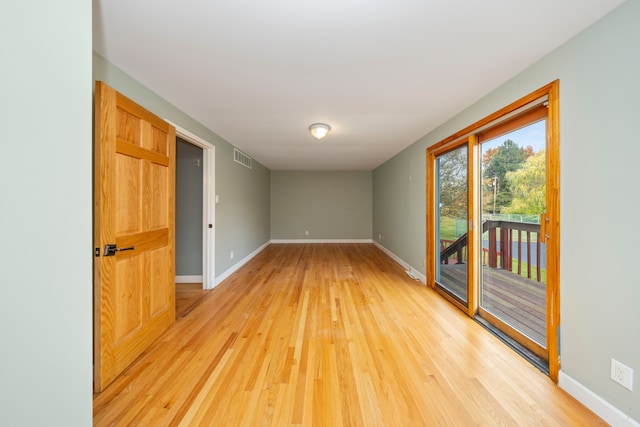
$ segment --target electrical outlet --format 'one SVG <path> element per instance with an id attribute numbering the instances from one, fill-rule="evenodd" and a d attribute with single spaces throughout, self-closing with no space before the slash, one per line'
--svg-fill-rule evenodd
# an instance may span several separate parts
<path id="1" fill-rule="evenodd" d="M 308 236 L 309 234 L 309 230 L 305 230 L 305 235 Z"/>
<path id="2" fill-rule="evenodd" d="M 632 391 L 633 387 L 633 369 L 627 366 L 612 358 L 611 361 L 611 379 L 631 391 Z"/>
<path id="3" fill-rule="evenodd" d="M 234 257 L 234 251 L 231 251 L 230 254 L 230 259 L 233 259 Z"/>

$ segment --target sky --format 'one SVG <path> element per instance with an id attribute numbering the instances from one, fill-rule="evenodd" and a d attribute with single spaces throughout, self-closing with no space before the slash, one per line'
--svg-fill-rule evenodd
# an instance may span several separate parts
<path id="1" fill-rule="evenodd" d="M 503 144 L 505 140 L 510 139 L 519 146 L 522 147 L 532 146 L 535 154 L 545 148 L 545 131 L 546 121 L 543 120 L 501 136 L 489 141 L 483 143 L 483 151 L 487 149 L 497 147 Z"/>

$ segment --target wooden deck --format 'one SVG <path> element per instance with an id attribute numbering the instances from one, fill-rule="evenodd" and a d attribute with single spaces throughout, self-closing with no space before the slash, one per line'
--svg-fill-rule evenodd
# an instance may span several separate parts
<path id="1" fill-rule="evenodd" d="M 543 346 L 546 346 L 546 288 L 544 284 L 502 269 L 490 268 L 483 265 L 483 286 L 480 303 L 481 307 Z M 454 294 L 460 295 L 466 293 L 466 264 L 441 264 L 441 281 L 447 285 Z"/>

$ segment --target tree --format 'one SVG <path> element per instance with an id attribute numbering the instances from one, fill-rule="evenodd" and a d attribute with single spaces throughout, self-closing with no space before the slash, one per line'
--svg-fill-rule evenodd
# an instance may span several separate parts
<path id="1" fill-rule="evenodd" d="M 483 154 L 482 164 L 483 168 L 483 169 L 487 169 L 491 164 L 493 157 L 497 152 L 499 148 L 500 147 L 493 147 L 495 148 L 490 148 L 486 150 Z"/>
<path id="2" fill-rule="evenodd" d="M 525 156 L 525 160 L 529 158 L 531 156 L 535 154 L 535 153 L 532 146 L 531 147 L 530 145 L 523 148 Z"/>
<path id="3" fill-rule="evenodd" d="M 493 209 L 494 203 L 494 187 L 497 183 L 494 177 L 487 177 L 486 172 L 487 168 L 490 166 L 494 156 L 500 147 L 495 147 L 493 148 L 489 148 L 483 151 L 482 160 L 482 169 L 483 173 L 482 182 L 482 205 L 484 213 L 495 213 Z"/>
<path id="4" fill-rule="evenodd" d="M 488 157 L 484 172 L 484 176 L 485 180 L 490 179 L 492 184 L 496 182 L 498 187 L 495 204 L 500 212 L 503 206 L 509 205 L 513 197 L 511 191 L 509 182 L 506 179 L 506 173 L 518 170 L 525 160 L 528 153 L 527 149 L 521 147 L 508 138 L 490 157 L 485 152 L 485 157 Z M 483 157 L 483 164 L 485 160 Z"/>
<path id="5" fill-rule="evenodd" d="M 506 179 L 509 185 L 513 197 L 509 206 L 503 208 L 502 212 L 506 213 L 532 215 L 538 215 L 546 211 L 545 157 L 544 150 L 529 157 L 525 162 L 521 168 L 513 172 L 507 172 Z"/>
<path id="6" fill-rule="evenodd" d="M 440 215 L 455 218 L 467 218 L 467 156 L 466 149 L 458 149 L 447 153 L 438 157 Z"/>

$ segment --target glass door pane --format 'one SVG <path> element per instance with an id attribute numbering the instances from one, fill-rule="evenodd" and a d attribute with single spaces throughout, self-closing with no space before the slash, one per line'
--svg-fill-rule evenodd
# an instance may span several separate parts
<path id="1" fill-rule="evenodd" d="M 546 164 L 545 160 L 546 120 L 541 120 L 482 143 L 481 147 L 482 159 L 481 195 L 482 213 L 482 235 L 480 299 L 480 308 L 542 347 L 546 349 L 546 296 L 545 245 L 540 237 L 540 216 L 545 213 L 546 193 Z"/>
<path id="2" fill-rule="evenodd" d="M 466 307 L 468 300 L 467 240 L 468 222 L 468 171 L 467 144 L 436 157 L 436 190 L 435 194 L 436 226 L 436 241 L 438 245 L 439 260 L 436 264 L 436 285 L 452 296 Z"/>

